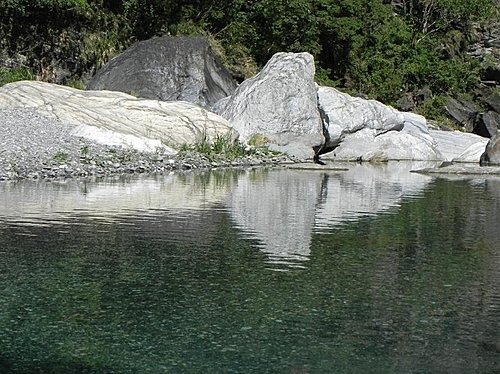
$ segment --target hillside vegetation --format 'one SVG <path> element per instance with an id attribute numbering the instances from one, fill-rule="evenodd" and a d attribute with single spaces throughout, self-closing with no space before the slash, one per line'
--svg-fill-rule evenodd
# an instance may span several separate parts
<path id="1" fill-rule="evenodd" d="M 214 48 L 239 79 L 253 75 L 277 51 L 306 51 L 314 55 L 317 65 L 317 81 L 394 105 L 404 96 L 425 90 L 425 101 L 418 102 L 417 110 L 431 118 L 441 116 L 445 95 L 467 94 L 472 97 L 489 62 L 487 56 L 472 57 L 469 48 L 481 38 L 478 31 L 499 17 L 499 0 L 211 0 L 1 0 L 0 5 L 0 84 L 19 79 L 36 79 L 82 87 L 98 68 L 136 41 L 163 35 L 206 35 Z"/>

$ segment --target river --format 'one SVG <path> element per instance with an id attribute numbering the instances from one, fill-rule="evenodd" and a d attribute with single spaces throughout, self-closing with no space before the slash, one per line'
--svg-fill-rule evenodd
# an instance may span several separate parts
<path id="1" fill-rule="evenodd" d="M 500 177 L 433 177 L 409 172 L 420 165 L 404 163 L 348 165 L 349 171 L 292 170 L 281 168 L 251 168 L 151 175 L 130 175 L 111 178 L 0 182 L 0 372 L 157 373 L 420 373 L 435 372 L 492 373 L 500 370 Z"/>

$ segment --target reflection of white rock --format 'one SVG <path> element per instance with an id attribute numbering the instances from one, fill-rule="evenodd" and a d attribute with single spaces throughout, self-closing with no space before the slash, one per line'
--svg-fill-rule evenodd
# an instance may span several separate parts
<path id="1" fill-rule="evenodd" d="M 238 226 L 262 242 L 262 251 L 268 255 L 273 263 L 292 263 L 298 260 L 306 260 L 310 253 L 310 245 L 317 199 L 320 195 L 322 172 L 280 170 L 274 171 L 256 170 L 241 176 L 229 202 L 232 216 Z"/>
<path id="2" fill-rule="evenodd" d="M 334 225 L 357 219 L 361 217 L 378 213 L 399 205 L 403 197 L 415 195 L 421 192 L 429 182 L 431 178 L 409 172 L 415 168 L 435 166 L 434 163 L 424 162 L 415 163 L 401 162 L 391 162 L 387 164 L 351 164 L 348 172 L 328 176 L 325 197 L 318 206 L 316 213 L 316 229 L 328 228 Z"/>
<path id="3" fill-rule="evenodd" d="M 0 218 L 42 224 L 47 221 L 56 220 L 60 221 L 67 217 L 79 214 L 84 214 L 104 220 L 111 220 L 116 217 L 137 213 L 142 214 L 149 211 L 183 211 L 209 208 L 225 200 L 230 190 L 230 183 L 218 183 L 217 178 L 201 178 L 195 173 L 184 175 L 175 175 L 156 177 L 108 178 L 97 182 L 93 182 L 75 179 L 68 180 L 63 183 L 40 181 L 25 181 L 0 184 Z"/>

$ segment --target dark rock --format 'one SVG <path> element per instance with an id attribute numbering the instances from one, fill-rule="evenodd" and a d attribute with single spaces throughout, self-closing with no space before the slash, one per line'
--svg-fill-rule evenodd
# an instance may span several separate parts
<path id="1" fill-rule="evenodd" d="M 463 99 L 456 99 L 449 96 L 446 104 L 445 108 L 448 113 L 460 126 L 464 127 L 465 131 L 471 132 L 474 127 L 475 122 L 478 115 L 479 111 L 474 104 Z"/>
<path id="2" fill-rule="evenodd" d="M 481 155 L 480 162 L 480 166 L 500 165 L 500 132 L 499 132 L 489 140 L 484 153 Z"/>
<path id="3" fill-rule="evenodd" d="M 397 100 L 396 104 L 399 109 L 403 111 L 409 111 L 413 110 L 416 106 L 412 93 L 407 93 L 399 99 Z"/>
<path id="4" fill-rule="evenodd" d="M 498 113 L 500 113 L 500 94 L 498 93 L 494 93 L 492 94 L 487 96 L 483 98 L 483 101 L 487 103 L 491 108 L 493 110 Z"/>
<path id="5" fill-rule="evenodd" d="M 479 114 L 477 122 L 473 130 L 473 133 L 485 137 L 491 138 L 497 133 L 500 128 L 500 114 L 495 112 L 491 111 L 490 112 Z"/>
<path id="6" fill-rule="evenodd" d="M 161 37 L 137 43 L 120 55 L 108 62 L 91 80 L 87 86 L 87 90 L 107 90 L 120 91 L 144 98 L 168 101 L 188 101 L 206 107 L 210 107 L 220 99 L 232 94 L 237 86 L 230 73 L 222 64 L 212 50 L 205 38 L 197 37 Z"/>
<path id="7" fill-rule="evenodd" d="M 431 98 L 432 94 L 432 91 L 428 88 L 424 88 L 418 90 L 413 93 L 414 99 L 417 104 L 417 105 L 421 104 L 430 98 Z"/>
<path id="8" fill-rule="evenodd" d="M 424 102 L 429 99 L 432 95 L 431 90 L 427 88 L 423 88 L 412 92 L 405 93 L 396 103 L 398 108 L 403 111 L 411 111 Z"/>
<path id="9" fill-rule="evenodd" d="M 500 84 L 500 64 L 492 66 L 487 66 L 484 71 L 481 77 L 481 80 L 487 82 L 495 82 L 496 84 Z"/>

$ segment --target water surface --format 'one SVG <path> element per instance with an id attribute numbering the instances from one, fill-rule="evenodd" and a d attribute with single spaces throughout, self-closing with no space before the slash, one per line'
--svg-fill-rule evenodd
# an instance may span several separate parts
<path id="1" fill-rule="evenodd" d="M 348 172 L 334 172 L 276 169 L 227 170 L 158 176 L 125 176 L 98 180 L 32 181 L 0 183 L 0 372 L 87 372 L 91 373 L 196 372 L 276 372 L 280 373 L 315 372 L 465 372 L 492 373 L 500 371 L 500 180 L 492 177 L 443 179 L 408 172 L 416 165 L 396 162 L 388 165 L 350 165 Z"/>

